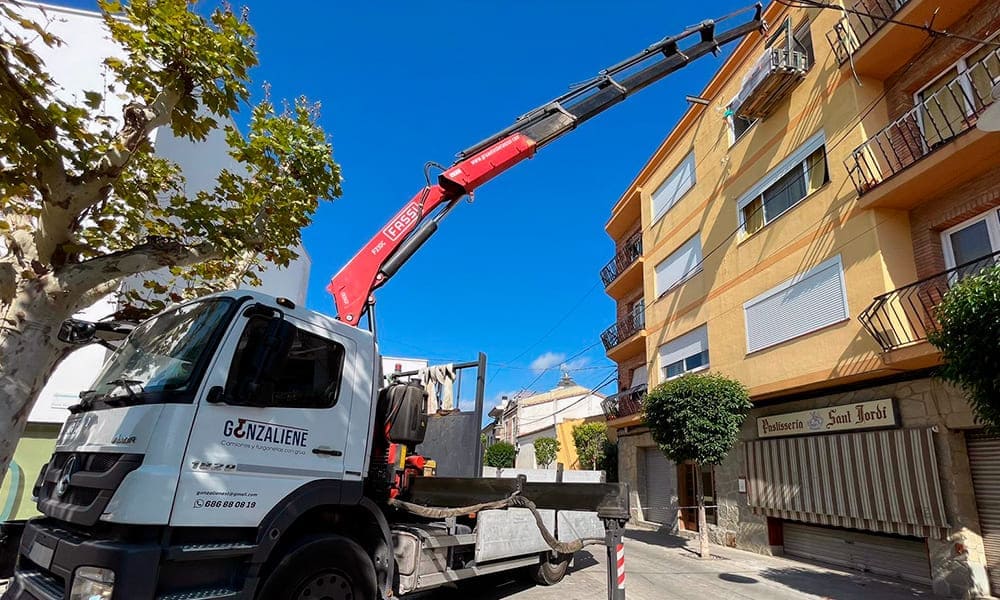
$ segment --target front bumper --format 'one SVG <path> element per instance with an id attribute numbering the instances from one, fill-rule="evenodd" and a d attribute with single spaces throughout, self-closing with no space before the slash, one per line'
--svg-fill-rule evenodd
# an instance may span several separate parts
<path id="1" fill-rule="evenodd" d="M 28 521 L 21 539 L 18 564 L 12 581 L 2 600 L 62 600 L 66 597 L 76 568 L 82 566 L 104 567 L 115 571 L 115 589 L 113 597 L 117 600 L 141 600 L 154 598 L 162 546 L 152 543 L 132 543 L 109 540 L 84 538 L 44 519 Z"/>

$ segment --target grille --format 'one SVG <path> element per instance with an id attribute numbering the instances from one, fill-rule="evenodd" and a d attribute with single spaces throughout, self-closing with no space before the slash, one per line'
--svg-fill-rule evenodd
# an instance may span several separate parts
<path id="1" fill-rule="evenodd" d="M 55 454 L 42 477 L 38 497 L 38 507 L 43 514 L 63 521 L 88 526 L 93 525 L 106 507 L 115 491 L 127 474 L 141 465 L 143 455 L 116 453 L 74 453 L 60 452 Z M 74 465 L 68 464 L 72 458 Z"/>

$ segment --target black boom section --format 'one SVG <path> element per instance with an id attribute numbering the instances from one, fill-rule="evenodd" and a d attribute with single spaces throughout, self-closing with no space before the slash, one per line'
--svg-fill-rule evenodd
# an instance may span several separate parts
<path id="1" fill-rule="evenodd" d="M 539 148 L 621 101 L 630 95 L 658 81 L 709 53 L 716 53 L 724 46 L 750 33 L 766 29 L 762 17 L 762 6 L 758 4 L 753 7 L 755 14 L 751 21 L 721 32 L 716 32 L 718 21 L 705 21 L 678 34 L 664 39 L 636 55 L 603 70 L 597 76 L 550 102 L 519 117 L 513 125 L 458 154 L 459 160 L 466 158 L 507 136 L 520 133 L 533 140 Z M 685 47 L 680 44 L 696 36 L 698 40 Z M 744 11 L 739 11 L 725 18 L 730 18 Z"/>
<path id="2" fill-rule="evenodd" d="M 469 478 L 417 477 L 412 479 L 405 501 L 425 506 L 455 508 L 504 499 L 519 490 L 522 496 L 534 502 L 538 509 L 549 509 L 597 512 L 601 519 L 629 519 L 629 506 L 627 485 L 623 483 L 567 483 L 521 482 L 517 479 L 501 478 Z"/>

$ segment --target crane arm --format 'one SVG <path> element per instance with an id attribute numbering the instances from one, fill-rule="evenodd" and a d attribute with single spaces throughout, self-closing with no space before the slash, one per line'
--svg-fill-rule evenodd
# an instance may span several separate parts
<path id="1" fill-rule="evenodd" d="M 631 57 L 603 70 L 595 77 L 556 99 L 519 117 L 514 124 L 458 154 L 457 160 L 440 174 L 436 183 L 423 188 L 332 278 L 327 290 L 333 295 L 338 318 L 356 326 L 368 304 L 373 291 L 385 283 L 436 230 L 440 222 L 461 198 L 520 162 L 533 156 L 538 149 L 576 128 L 580 124 L 622 101 L 631 94 L 656 82 L 706 54 L 718 52 L 721 47 L 752 32 L 767 30 L 762 18 L 762 7 L 760 3 L 724 18 L 730 18 L 748 10 L 754 10 L 753 19 L 724 31 L 717 31 L 718 20 L 708 20 L 662 40 Z"/>

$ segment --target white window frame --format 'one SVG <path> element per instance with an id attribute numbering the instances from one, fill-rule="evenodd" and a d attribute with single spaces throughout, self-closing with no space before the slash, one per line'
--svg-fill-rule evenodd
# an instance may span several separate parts
<path id="1" fill-rule="evenodd" d="M 658 299 L 683 284 L 702 271 L 704 262 L 703 246 L 701 242 L 699 231 L 679 246 L 670 254 L 654 266 L 654 289 Z M 658 282 L 657 271 L 658 267 L 675 255 L 696 238 L 698 242 L 697 246 L 698 248 L 699 260 L 693 269 L 685 272 L 682 277 L 661 291 L 658 288 Z"/>
<path id="2" fill-rule="evenodd" d="M 667 214 L 682 200 L 684 199 L 697 184 L 697 164 L 695 160 L 695 152 L 692 150 L 686 154 L 660 183 L 654 190 L 650 196 L 650 206 L 652 213 L 651 223 L 655 224 Z M 655 211 L 655 198 L 658 192 L 671 181 L 690 160 L 691 170 L 691 185 L 680 194 L 672 203 L 667 206 L 658 214 Z"/>
<path id="3" fill-rule="evenodd" d="M 850 314 L 846 286 L 846 276 L 840 254 L 831 258 L 802 273 L 798 274 L 782 283 L 745 302 L 743 308 L 745 340 L 748 355 L 759 352 L 843 322 L 850 319 Z M 834 265 L 837 266 L 840 273 L 840 283 L 844 312 L 842 318 L 800 333 L 792 337 L 785 339 L 751 350 L 750 329 L 747 317 L 747 309 L 775 295 L 784 291 L 817 273 Z"/>
<path id="4" fill-rule="evenodd" d="M 947 269 L 953 269 L 958 266 L 951 241 L 951 234 L 955 233 L 976 224 L 981 221 L 986 221 L 991 246 L 994 252 L 1000 251 L 1000 212 L 994 208 L 941 232 L 942 251 Z"/>
<path id="5" fill-rule="evenodd" d="M 744 239 L 754 235 L 746 231 L 746 223 L 743 217 L 743 209 L 759 197 L 769 188 L 784 176 L 796 168 L 801 168 L 803 172 L 803 177 L 808 178 L 808 169 L 804 164 L 810 155 L 826 145 L 825 130 L 820 130 L 793 151 L 775 167 L 736 200 L 737 221 L 740 225 L 740 235 Z M 769 220 L 765 219 L 764 224 L 757 233 L 767 227 L 769 223 L 773 222 L 800 204 L 809 195 L 807 189 L 807 195 L 784 211 Z M 827 165 L 827 178 L 829 178 L 829 165 Z"/>
<path id="6" fill-rule="evenodd" d="M 711 365 L 711 354 L 709 340 L 707 330 L 707 322 L 679 335 L 674 337 L 657 348 L 656 357 L 658 369 L 660 377 L 660 381 L 669 381 L 687 374 L 701 372 L 709 369 Z M 708 351 L 708 362 L 693 369 L 682 371 L 680 374 L 668 377 L 666 371 L 668 364 L 662 364 L 662 356 L 660 350 L 662 347 L 674 342 L 699 330 L 700 329 L 705 329 L 705 348 L 701 352 Z M 696 355 L 692 354 L 681 358 L 682 362 Z M 669 364 L 673 364 L 679 361 L 675 361 Z"/>

